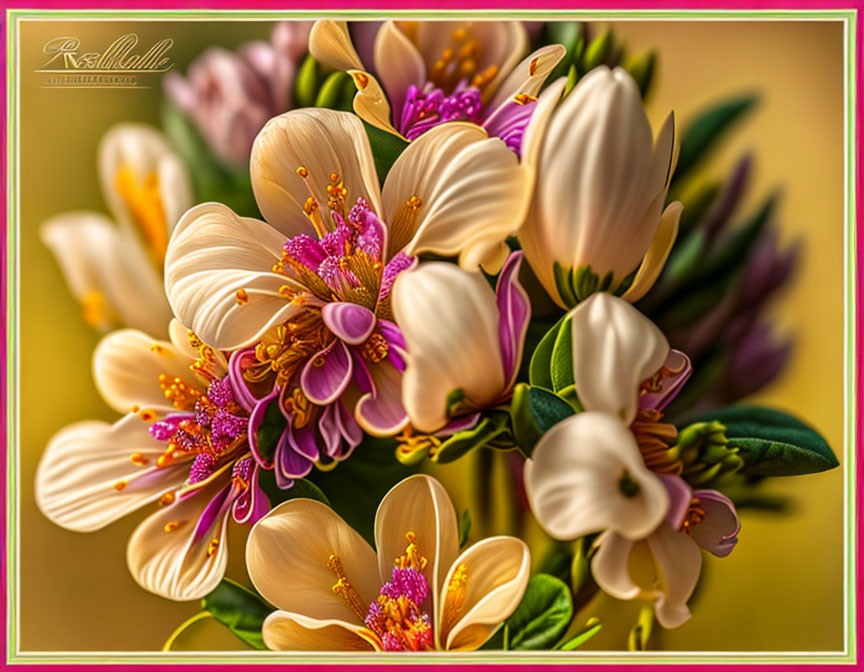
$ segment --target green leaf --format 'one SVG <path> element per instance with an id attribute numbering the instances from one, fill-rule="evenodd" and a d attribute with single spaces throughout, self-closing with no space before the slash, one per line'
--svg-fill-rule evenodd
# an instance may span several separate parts
<path id="1" fill-rule="evenodd" d="M 693 122 L 686 129 L 683 133 L 677 165 L 673 179 L 673 184 L 677 184 L 704 159 L 721 138 L 757 101 L 756 96 L 743 96 L 716 104 L 705 111 Z"/>
<path id="2" fill-rule="evenodd" d="M 454 461 L 474 450 L 487 445 L 495 439 L 510 431 L 507 425 L 508 415 L 502 412 L 495 412 L 484 417 L 472 428 L 457 432 L 444 441 L 431 457 L 433 461 L 443 464 Z"/>
<path id="3" fill-rule="evenodd" d="M 351 76 L 341 70 L 330 74 L 325 80 L 318 91 L 314 106 L 321 108 L 337 109 L 341 107 L 341 98 L 344 91 L 346 81 L 351 83 Z"/>
<path id="4" fill-rule="evenodd" d="M 582 67 L 582 72 L 587 72 L 600 65 L 605 63 L 612 51 L 613 47 L 614 38 L 611 30 L 607 29 L 589 44 L 585 50 Z"/>
<path id="5" fill-rule="evenodd" d="M 831 448 L 819 433 L 795 417 L 774 409 L 752 406 L 735 406 L 705 415 L 705 420 L 717 420 L 725 426 L 729 445 L 738 448 L 740 457 L 746 462 L 740 472 L 745 474 L 768 476 L 791 476 L 821 472 L 837 467 L 839 463 Z"/>
<path id="6" fill-rule="evenodd" d="M 553 390 L 553 382 L 551 374 L 551 369 L 552 355 L 558 333 L 562 327 L 566 315 L 554 325 L 545 335 L 540 341 L 534 351 L 530 361 L 529 376 L 529 380 L 532 386 L 542 387 L 549 390 Z"/>
<path id="7" fill-rule="evenodd" d="M 653 79 L 656 64 L 657 56 L 656 52 L 652 50 L 629 59 L 625 67 L 627 71 L 637 83 L 643 100 L 648 92 Z"/>
<path id="8" fill-rule="evenodd" d="M 470 512 L 467 508 L 463 513 L 460 520 L 459 529 L 460 540 L 459 549 L 463 548 L 467 543 L 471 528 L 472 522 Z"/>
<path id="9" fill-rule="evenodd" d="M 203 608 L 245 643 L 254 649 L 265 650 L 261 632 L 264 620 L 274 610 L 259 595 L 229 579 L 223 578 L 217 587 L 201 601 Z"/>
<path id="10" fill-rule="evenodd" d="M 512 650 L 534 650 L 551 649 L 567 630 L 573 615 L 572 597 L 566 584 L 561 580 L 547 574 L 536 574 L 530 578 L 522 601 L 506 622 L 508 630 L 507 649 Z"/>
<path id="11" fill-rule="evenodd" d="M 579 633 L 556 649 L 563 651 L 569 651 L 577 649 L 598 633 L 602 629 L 602 624 L 596 617 L 588 618 L 584 629 Z"/>
<path id="12" fill-rule="evenodd" d="M 316 61 L 311 54 L 306 57 L 297 73 L 294 89 L 294 108 L 312 107 L 315 101 L 318 88 L 318 69 Z"/>
<path id="13" fill-rule="evenodd" d="M 377 173 L 380 183 L 384 183 L 386 177 L 396 160 L 407 147 L 409 143 L 395 135 L 372 126 L 364 122 L 364 126 L 370 143 Z"/>
<path id="14" fill-rule="evenodd" d="M 534 447 L 542 435 L 550 428 L 565 418 L 575 413 L 574 408 L 562 398 L 554 393 L 539 387 L 534 387 L 521 383 L 515 387 L 510 409 L 514 438 L 529 458 Z"/>
<path id="15" fill-rule="evenodd" d="M 572 329 L 572 320 L 565 318 L 561 324 L 556 337 L 552 352 L 550 369 L 553 388 L 555 392 L 574 384 L 572 349 L 573 344 Z"/>

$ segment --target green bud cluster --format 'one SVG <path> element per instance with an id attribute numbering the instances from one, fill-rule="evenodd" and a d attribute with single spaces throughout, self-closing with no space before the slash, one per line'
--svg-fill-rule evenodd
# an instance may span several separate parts
<path id="1" fill-rule="evenodd" d="M 670 450 L 670 455 L 683 463 L 682 477 L 692 486 L 703 487 L 714 487 L 730 478 L 744 466 L 744 461 L 739 454 L 739 449 L 730 443 L 726 435 L 726 427 L 718 421 L 706 421 L 690 425 L 679 432 L 678 441 Z"/>

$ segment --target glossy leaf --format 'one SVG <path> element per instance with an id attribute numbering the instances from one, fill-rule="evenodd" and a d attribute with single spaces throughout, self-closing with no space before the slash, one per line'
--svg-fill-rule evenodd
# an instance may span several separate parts
<path id="1" fill-rule="evenodd" d="M 574 384 L 573 362 L 572 351 L 573 346 L 572 337 L 572 320 L 565 317 L 556 336 L 552 352 L 550 368 L 553 390 L 557 392 Z"/>
<path id="2" fill-rule="evenodd" d="M 573 614 L 572 598 L 568 586 L 562 581 L 552 576 L 544 574 L 536 574 L 530 578 L 522 601 L 506 622 L 508 630 L 507 646 L 508 650 L 535 650 L 552 649 L 569 627 Z"/>
<path id="3" fill-rule="evenodd" d="M 836 467 L 839 463 L 831 448 L 822 436 L 812 428 L 793 416 L 774 409 L 752 406 L 735 406 L 706 415 L 704 419 L 716 420 L 724 425 L 730 445 L 738 448 L 738 455 L 745 461 L 740 473 L 767 476 L 790 476 L 821 472 Z"/>
<path id="4" fill-rule="evenodd" d="M 377 174 L 380 182 L 383 185 L 385 179 L 396 160 L 407 147 L 408 143 L 395 135 L 372 126 L 364 122 L 364 126 L 371 146 Z"/>
<path id="5" fill-rule="evenodd" d="M 256 432 L 256 443 L 258 452 L 261 457 L 266 463 L 270 462 L 275 454 L 278 443 L 287 426 L 287 421 L 280 410 L 278 401 L 269 404 L 266 410 L 262 421 Z"/>
<path id="6" fill-rule="evenodd" d="M 261 632 L 264 620 L 274 609 L 254 592 L 225 577 L 214 590 L 202 600 L 203 608 L 245 643 L 253 649 L 265 650 Z"/>
<path id="7" fill-rule="evenodd" d="M 542 387 L 549 390 L 553 390 L 553 382 L 551 372 L 552 360 L 552 356 L 557 336 L 566 318 L 566 316 L 554 325 L 543 337 L 538 344 L 534 351 L 530 361 L 529 374 L 529 380 L 532 386 Z"/>
<path id="8" fill-rule="evenodd" d="M 529 386 L 523 383 L 515 387 L 510 410 L 514 437 L 526 456 L 530 457 L 534 447 L 542 435 L 550 428 L 565 418 L 575 413 L 574 408 L 558 395 L 542 388 Z"/>
<path id="9" fill-rule="evenodd" d="M 602 623 L 595 617 L 591 617 L 586 623 L 585 628 L 569 640 L 557 647 L 558 650 L 565 651 L 571 651 L 580 647 L 597 634 L 602 629 Z"/>
<path id="10" fill-rule="evenodd" d="M 307 479 L 295 479 L 293 484 L 290 488 L 280 489 L 276 483 L 273 470 L 264 470 L 259 473 L 259 485 L 267 496 L 271 506 L 274 507 L 288 500 L 301 498 L 312 499 L 329 505 L 328 499 L 321 489 Z"/>
<path id="11" fill-rule="evenodd" d="M 295 108 L 310 107 L 314 105 L 318 88 L 318 65 L 315 59 L 309 54 L 305 59 L 297 72 L 294 87 L 294 104 Z"/>
<path id="12" fill-rule="evenodd" d="M 508 417 L 506 413 L 500 412 L 495 412 L 484 417 L 472 428 L 457 432 L 443 442 L 441 446 L 431 456 L 433 461 L 444 464 L 454 461 L 472 451 L 485 446 L 509 432 L 507 423 Z"/>

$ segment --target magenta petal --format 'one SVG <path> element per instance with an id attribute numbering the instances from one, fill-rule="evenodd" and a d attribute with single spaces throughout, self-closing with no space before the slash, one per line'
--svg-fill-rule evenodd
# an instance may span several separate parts
<path id="1" fill-rule="evenodd" d="M 683 479 L 678 476 L 670 474 L 657 474 L 667 491 L 669 498 L 669 507 L 666 515 L 665 522 L 675 529 L 679 529 L 689 508 L 693 495 L 691 488 Z"/>
<path id="2" fill-rule="evenodd" d="M 193 535 L 193 540 L 198 541 L 209 536 L 211 531 L 228 513 L 230 507 L 234 502 L 238 493 L 238 489 L 233 482 L 229 482 L 215 495 L 202 512 L 197 522 Z"/>
<path id="3" fill-rule="evenodd" d="M 352 361 L 348 348 L 342 341 L 337 339 L 332 342 L 329 346 L 309 359 L 301 374 L 300 381 L 303 393 L 314 403 L 323 406 L 331 403 L 340 397 L 350 382 L 353 368 Z"/>
<path id="4" fill-rule="evenodd" d="M 406 367 L 405 357 L 407 353 L 407 347 L 405 341 L 404 336 L 398 326 L 391 322 L 384 320 L 379 320 L 378 324 L 380 333 L 385 339 L 388 345 L 388 358 L 395 368 L 403 373 Z"/>
<path id="5" fill-rule="evenodd" d="M 382 276 L 378 299 L 379 303 L 385 301 L 390 295 L 396 279 L 401 272 L 408 270 L 416 266 L 419 260 L 400 251 L 387 263 L 382 273 Z"/>
<path id="6" fill-rule="evenodd" d="M 266 469 L 272 468 L 272 462 L 264 459 L 260 454 L 257 442 L 257 433 L 263 421 L 269 406 L 278 396 L 280 392 L 278 388 L 272 391 L 269 395 L 258 401 L 252 410 L 249 418 L 247 440 L 252 454 L 257 463 Z"/>
<path id="7" fill-rule="evenodd" d="M 327 455 L 332 457 L 337 454 L 341 441 L 341 436 L 336 415 L 335 407 L 340 402 L 336 402 L 325 407 L 321 413 L 318 422 L 318 427 L 324 446 L 324 451 Z"/>
<path id="8" fill-rule="evenodd" d="M 289 424 L 288 433 L 288 438 L 290 446 L 301 455 L 315 462 L 319 457 L 319 451 L 317 439 L 317 431 L 315 423 L 309 423 L 300 429 Z"/>
<path id="9" fill-rule="evenodd" d="M 257 466 L 253 469 L 249 486 L 237 499 L 234 505 L 233 512 L 234 520 L 239 524 L 248 524 L 253 525 L 269 511 L 270 505 L 268 498 L 259 485 L 259 469 Z"/>
<path id="10" fill-rule="evenodd" d="M 344 302 L 333 302 L 325 305 L 322 309 L 322 318 L 328 329 L 341 340 L 350 345 L 359 345 L 366 341 L 374 328 L 376 323 L 376 318 L 373 312 L 360 305 Z"/>
<path id="11" fill-rule="evenodd" d="M 722 494 L 714 490 L 698 490 L 693 493 L 694 497 L 700 501 L 699 506 L 705 513 L 704 519 L 691 528 L 691 537 L 700 547 L 719 557 L 724 557 L 730 554 L 738 540 L 737 535 L 741 527 L 734 504 Z"/>
<path id="12" fill-rule="evenodd" d="M 348 448 L 344 451 L 341 459 L 346 458 L 363 439 L 363 431 L 355 419 L 353 414 L 341 400 L 334 405 L 335 413 L 335 417 L 339 427 L 340 434 L 348 445 Z"/>
<path id="13" fill-rule="evenodd" d="M 672 373 L 663 377 L 660 383 L 660 391 L 652 392 L 642 394 L 639 401 L 640 409 L 651 409 L 662 410 L 672 402 L 692 373 L 692 368 L 689 358 L 684 353 L 673 349 L 669 353 L 663 367 Z"/>
<path id="14" fill-rule="evenodd" d="M 374 386 L 372 391 L 362 396 L 358 401 L 355 408 L 355 413 L 362 426 L 367 432 L 376 436 L 388 436 L 397 434 L 407 423 L 407 415 L 401 401 L 401 391 L 402 377 L 401 372 L 390 364 L 387 359 L 375 364 L 370 364 L 369 369 Z"/>
<path id="15" fill-rule="evenodd" d="M 481 417 L 481 413 L 472 413 L 472 414 L 455 417 L 448 421 L 446 425 L 434 433 L 435 436 L 441 438 L 450 436 L 460 431 L 472 428 L 477 424 Z"/>
<path id="16" fill-rule="evenodd" d="M 290 429 L 286 429 L 280 441 L 277 451 L 276 478 L 280 488 L 290 487 L 285 485 L 285 481 L 305 477 L 311 470 L 313 465 L 312 461 L 295 450 L 290 441 Z"/>
<path id="17" fill-rule="evenodd" d="M 499 276 L 496 291 L 496 300 L 499 313 L 499 338 L 507 390 L 513 385 L 520 366 L 524 341 L 531 315 L 530 301 L 519 281 L 519 272 L 523 256 L 523 252 L 514 252 L 507 260 Z"/>

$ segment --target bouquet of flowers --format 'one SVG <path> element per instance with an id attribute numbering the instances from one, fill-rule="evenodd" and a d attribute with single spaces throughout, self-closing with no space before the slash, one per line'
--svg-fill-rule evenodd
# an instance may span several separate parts
<path id="1" fill-rule="evenodd" d="M 93 380 L 109 406 L 123 416 L 113 424 L 86 420 L 59 431 L 45 450 L 37 475 L 37 504 L 49 519 L 70 530 L 93 532 L 142 507 L 153 512 L 131 534 L 127 567 L 141 588 L 171 600 L 202 600 L 202 615 L 220 620 L 250 647 L 293 651 L 574 650 L 603 626 L 586 608 L 597 592 L 645 604 L 626 644 L 645 649 L 655 623 L 673 629 L 686 621 L 705 558 L 729 556 L 739 539 L 738 507 L 755 504 L 762 479 L 830 470 L 838 461 L 822 437 L 799 419 L 770 408 L 731 404 L 775 378 L 790 354 L 790 343 L 775 343 L 761 311 L 793 271 L 797 250 L 779 251 L 771 224 L 773 198 L 740 226 L 731 225 L 747 179 L 746 157 L 726 185 L 694 185 L 694 168 L 754 100 L 723 101 L 681 130 L 673 113 L 652 130 L 641 101 L 651 85 L 656 54 L 629 56 L 612 34 L 574 23 L 321 21 L 278 24 L 269 39 L 230 52 L 215 47 L 166 82 L 165 132 L 133 123 L 112 128 L 101 141 L 99 170 L 105 199 L 117 222 L 92 213 L 59 214 L 42 228 L 89 323 L 108 332 L 93 353 Z M 437 477 L 471 462 L 481 467 L 463 478 L 482 505 L 460 515 Z M 226 577 L 229 528 L 246 528 L 246 576 Z M 485 535 L 502 495 L 492 493 L 496 477 L 513 514 L 507 534 Z M 525 530 L 534 520 L 542 532 L 527 544 Z"/>

